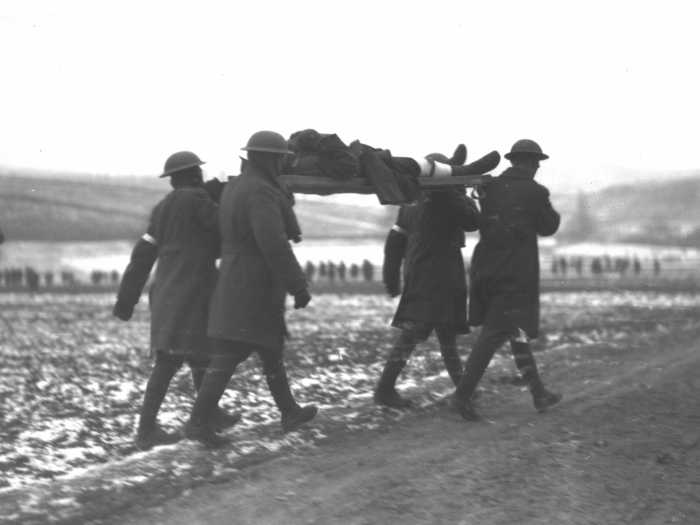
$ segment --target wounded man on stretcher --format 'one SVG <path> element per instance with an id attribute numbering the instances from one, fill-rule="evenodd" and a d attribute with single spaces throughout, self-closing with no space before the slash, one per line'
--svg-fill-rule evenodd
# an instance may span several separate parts
<path id="1" fill-rule="evenodd" d="M 455 151 L 452 159 L 439 155 L 430 155 L 425 158 L 396 157 L 389 150 L 376 148 L 354 141 L 347 147 L 336 134 L 321 134 L 311 128 L 291 134 L 288 148 L 295 153 L 286 160 L 281 179 L 290 191 L 297 193 L 331 194 L 336 193 L 376 193 L 381 204 L 403 204 L 415 201 L 423 189 L 436 189 L 452 186 L 474 186 L 483 181 L 486 173 L 494 169 L 500 161 L 500 156 L 496 150 L 465 166 L 468 151 L 461 143 Z"/>

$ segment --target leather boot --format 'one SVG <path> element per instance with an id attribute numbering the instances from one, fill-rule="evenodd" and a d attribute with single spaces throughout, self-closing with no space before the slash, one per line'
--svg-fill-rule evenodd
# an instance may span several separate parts
<path id="1" fill-rule="evenodd" d="M 479 421 L 481 418 L 477 412 L 471 399 L 462 399 L 456 392 L 451 399 L 451 407 L 460 414 L 462 418 L 468 421 Z"/>
<path id="2" fill-rule="evenodd" d="M 138 430 L 134 445 L 140 450 L 143 451 L 149 450 L 155 446 L 175 443 L 180 440 L 180 436 L 176 433 L 169 433 L 156 424 L 153 428 L 145 430 Z"/>
<path id="3" fill-rule="evenodd" d="M 399 375 L 407 362 L 406 358 L 416 345 L 410 342 L 410 337 L 406 334 L 402 333 L 392 349 L 386 362 L 374 393 L 374 403 L 398 409 L 405 409 L 411 407 L 411 401 L 400 396 L 395 389 L 395 383 Z"/>
<path id="4" fill-rule="evenodd" d="M 185 438 L 198 441 L 208 448 L 215 449 L 223 447 L 229 444 L 231 440 L 223 436 L 218 435 L 210 424 L 203 422 L 199 422 L 193 421 L 191 417 L 186 424 L 183 433 Z"/>
<path id="5" fill-rule="evenodd" d="M 315 417 L 318 411 L 317 407 L 314 405 L 307 405 L 305 406 L 296 406 L 294 409 L 284 412 L 281 417 L 281 423 L 284 433 L 292 432 L 311 420 Z"/>

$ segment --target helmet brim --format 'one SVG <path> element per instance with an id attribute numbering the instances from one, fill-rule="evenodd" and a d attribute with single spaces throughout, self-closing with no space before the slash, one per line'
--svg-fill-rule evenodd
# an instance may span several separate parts
<path id="1" fill-rule="evenodd" d="M 506 154 L 505 153 L 504 157 L 509 160 L 513 160 L 514 158 L 521 157 L 521 158 L 526 157 L 534 157 L 538 160 L 545 160 L 549 158 L 549 156 L 543 153 L 527 152 L 510 152 Z"/>
<path id="2" fill-rule="evenodd" d="M 163 173 L 159 175 L 159 178 L 163 178 L 171 176 L 175 173 L 189 169 L 193 167 L 200 166 L 207 163 L 204 161 L 197 161 L 199 162 L 194 162 L 168 170 L 164 171 Z"/>
<path id="3" fill-rule="evenodd" d="M 287 149 L 283 150 L 276 148 L 254 147 L 250 147 L 246 146 L 241 148 L 241 150 L 248 151 L 254 151 L 266 153 L 272 153 L 282 155 L 291 154 L 295 153 L 292 151 Z"/>

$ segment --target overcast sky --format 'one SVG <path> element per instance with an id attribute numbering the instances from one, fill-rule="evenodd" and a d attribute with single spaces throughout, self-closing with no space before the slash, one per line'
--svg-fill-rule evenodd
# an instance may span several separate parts
<path id="1" fill-rule="evenodd" d="M 536 139 L 552 159 L 543 164 L 539 179 L 555 188 L 591 188 L 638 170 L 688 170 L 699 168 L 700 83 L 698 18 L 693 2 L 441 1 L 403 2 L 257 1 L 57 1 L 3 0 L 0 6 L 0 165 L 121 174 L 157 174 L 169 153 L 189 148 L 208 161 L 209 176 L 237 172 L 239 148 L 256 129 L 274 129 L 284 134 L 310 127 L 392 150 L 397 155 L 420 156 L 436 150 L 449 153 L 459 141 L 467 144 L 472 159 L 496 148 L 504 154 L 517 138 Z"/>

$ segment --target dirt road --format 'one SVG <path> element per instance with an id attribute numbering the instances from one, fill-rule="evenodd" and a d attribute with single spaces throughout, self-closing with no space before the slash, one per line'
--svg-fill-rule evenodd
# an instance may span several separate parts
<path id="1" fill-rule="evenodd" d="M 335 436 L 310 451 L 243 469 L 223 483 L 200 486 L 153 508 L 133 508 L 102 523 L 145 524 L 316 523 L 320 524 L 429 523 L 498 524 L 523 523 L 620 524 L 700 523 L 700 346 L 697 327 L 678 336 L 667 336 L 662 347 L 655 344 L 617 347 L 603 346 L 556 355 L 556 351 L 539 354 L 548 383 L 564 392 L 566 401 L 546 414 L 537 414 L 531 407 L 529 395 L 520 387 L 487 381 L 479 405 L 486 421 L 466 424 L 443 403 L 374 431 Z"/>

